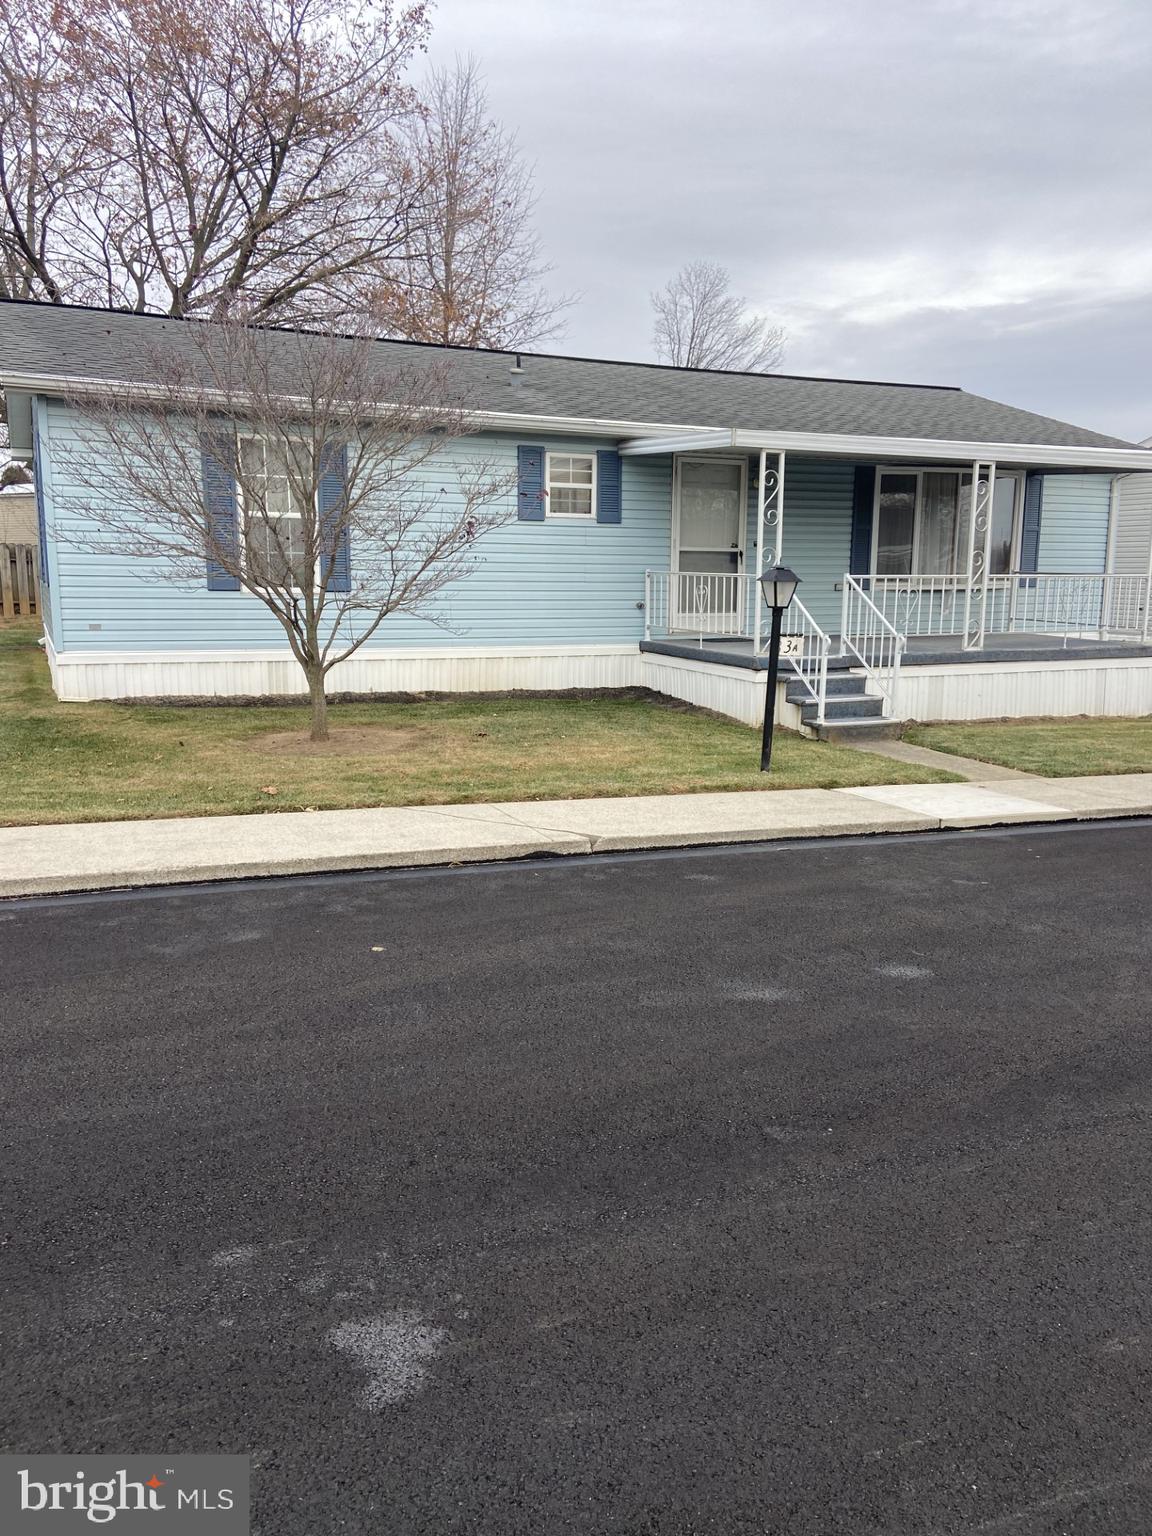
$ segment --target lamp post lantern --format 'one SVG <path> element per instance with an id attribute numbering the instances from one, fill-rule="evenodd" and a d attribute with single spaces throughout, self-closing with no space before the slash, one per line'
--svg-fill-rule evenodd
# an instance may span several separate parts
<path id="1" fill-rule="evenodd" d="M 766 772 L 770 770 L 783 612 L 792 601 L 800 580 L 793 571 L 784 566 L 775 566 L 764 571 L 759 580 L 766 604 L 771 609 L 771 625 L 762 737 L 760 772 Z"/>

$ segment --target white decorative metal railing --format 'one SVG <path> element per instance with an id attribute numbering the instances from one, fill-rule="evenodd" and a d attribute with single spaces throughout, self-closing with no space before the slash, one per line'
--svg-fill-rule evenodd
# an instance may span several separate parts
<path id="1" fill-rule="evenodd" d="M 894 716 L 897 709 L 901 663 L 906 641 L 905 633 L 894 624 L 864 589 L 859 578 L 847 575 L 844 581 L 841 624 L 841 655 L 852 656 L 864 671 L 868 680 L 884 700 L 884 716 Z"/>
<path id="2" fill-rule="evenodd" d="M 694 639 L 702 648 L 709 637 L 745 641 L 752 656 L 764 655 L 769 645 L 767 624 L 757 633 L 755 605 L 762 600 L 755 576 L 648 570 L 645 574 L 645 638 Z M 816 709 L 816 723 L 824 723 L 828 661 L 832 648 L 831 638 L 815 621 L 799 599 L 795 597 L 783 616 L 781 668 L 786 677 L 795 677 Z"/>
<path id="3" fill-rule="evenodd" d="M 645 572 L 645 639 L 676 635 L 696 638 L 701 645 L 707 637 L 745 638 L 753 633 L 753 602 L 757 596 L 755 579 L 743 574 L 722 574 L 681 571 L 650 571 Z"/>
<path id="4" fill-rule="evenodd" d="M 983 633 L 988 634 L 1038 633 L 1071 638 L 1088 636 L 1148 640 L 1150 630 L 1149 579 L 1147 575 L 1011 572 L 987 577 L 985 584 Z M 928 574 L 912 576 L 857 576 L 849 578 L 870 597 L 874 605 L 895 629 L 913 636 L 965 635 L 968 580 L 964 574 Z"/>
<path id="5" fill-rule="evenodd" d="M 997 586 L 999 621 L 994 632 L 1049 633 L 1072 637 L 1095 636 L 1147 640 L 1149 635 L 1149 578 L 1145 575 L 1044 574 L 1012 575 L 993 578 Z"/>
<path id="6" fill-rule="evenodd" d="M 817 625 L 799 598 L 795 597 L 783 615 L 782 636 L 782 646 L 781 665 L 797 678 L 810 699 L 816 706 L 815 724 L 821 725 L 825 723 L 828 660 L 831 650 L 831 637 Z"/>

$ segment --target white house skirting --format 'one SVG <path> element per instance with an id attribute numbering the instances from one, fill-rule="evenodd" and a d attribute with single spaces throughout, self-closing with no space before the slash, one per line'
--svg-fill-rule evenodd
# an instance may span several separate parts
<path id="1" fill-rule="evenodd" d="M 759 726 L 763 720 L 766 674 L 762 671 L 711 664 L 646 652 L 642 654 L 641 682 L 646 687 L 707 709 L 751 726 Z M 781 679 L 777 692 L 776 721 L 782 725 L 795 729 L 800 725 L 800 708 L 785 701 L 786 679 Z"/>
<path id="2" fill-rule="evenodd" d="M 646 687 L 755 727 L 762 721 L 765 673 L 643 652 L 632 646 L 522 647 L 499 650 L 375 651 L 353 658 L 331 673 L 331 691 L 358 693 L 467 693 Z M 1125 716 L 1152 714 L 1152 657 L 956 665 L 904 668 L 901 675 L 898 713 L 901 720 L 940 721 L 1030 717 Z M 303 676 L 295 662 L 278 652 L 57 653 L 47 644 L 55 691 L 62 700 L 260 697 L 304 694 Z M 785 680 L 778 689 L 776 719 L 792 729 L 799 725 L 799 708 L 784 701 Z"/>
<path id="3" fill-rule="evenodd" d="M 330 673 L 329 689 L 337 693 L 456 693 L 618 688 L 641 685 L 640 652 L 633 646 L 507 648 L 499 651 L 370 651 L 351 658 Z M 56 695 L 67 701 L 144 698 L 205 698 L 285 696 L 306 693 L 302 671 L 292 658 L 280 652 L 161 652 L 143 653 L 55 652 L 47 646 Z"/>
<path id="4" fill-rule="evenodd" d="M 1133 716 L 1152 714 L 1152 657 L 1100 660 L 960 664 L 935 667 L 904 666 L 900 675 L 898 719 L 948 721 L 1030 717 Z M 644 652 L 641 681 L 650 688 L 754 726 L 762 722 L 765 680 L 764 673 Z M 779 724 L 796 729 L 800 720 L 799 707 L 784 700 L 786 680 L 778 688 L 776 718 Z"/>
<path id="5" fill-rule="evenodd" d="M 901 719 L 925 721 L 957 721 L 1006 718 L 1152 715 L 1152 657 L 1131 657 L 1096 661 L 1090 660 L 982 664 L 933 667 L 904 667 L 901 672 L 898 715 Z"/>

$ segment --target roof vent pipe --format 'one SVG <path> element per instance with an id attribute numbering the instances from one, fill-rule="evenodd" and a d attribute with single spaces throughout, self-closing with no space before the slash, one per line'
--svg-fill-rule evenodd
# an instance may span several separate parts
<path id="1" fill-rule="evenodd" d="M 519 381 L 520 377 L 524 372 L 524 370 L 520 354 L 516 354 L 514 365 L 510 370 L 510 375 L 514 383 Z"/>

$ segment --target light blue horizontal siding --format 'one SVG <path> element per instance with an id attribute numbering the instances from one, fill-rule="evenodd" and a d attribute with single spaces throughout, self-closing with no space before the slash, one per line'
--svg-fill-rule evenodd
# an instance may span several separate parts
<path id="1" fill-rule="evenodd" d="M 829 632 L 837 632 L 840 627 L 842 592 L 838 590 L 850 565 L 855 465 L 844 461 L 786 461 L 783 549 L 785 561 L 802 580 L 797 594 L 817 624 Z"/>
<path id="2" fill-rule="evenodd" d="M 797 595 L 819 626 L 831 632 L 839 628 L 842 594 L 837 588 L 849 568 L 853 509 L 854 464 L 842 460 L 820 461 L 786 457 L 782 551 L 784 562 L 802 579 Z M 757 455 L 750 463 L 746 569 L 753 575 L 756 569 L 757 493 L 753 482 L 759 466 Z M 765 561 L 771 557 L 771 536 L 765 550 Z"/>
<path id="3" fill-rule="evenodd" d="M 1049 475 L 1043 478 L 1038 568 L 1042 572 L 1103 572 L 1106 567 L 1111 477 L 1097 474 L 1075 475 Z"/>
<path id="4" fill-rule="evenodd" d="M 622 523 L 510 522 L 477 541 L 478 568 L 436 598 L 436 608 L 448 627 L 407 615 L 388 616 L 370 643 L 374 648 L 631 643 L 643 637 L 644 569 L 667 569 L 670 557 L 671 459 L 645 458 L 622 461 Z M 204 585 L 177 586 L 161 578 L 162 568 L 133 558 L 76 549 L 66 539 L 86 527 L 84 475 L 72 468 L 80 424 L 71 407 L 50 401 L 46 412 L 54 474 L 51 514 L 58 534 L 59 587 L 67 595 L 60 613 L 61 648 L 114 651 L 267 649 L 283 645 L 283 631 L 259 600 L 244 592 L 209 592 Z M 419 471 L 423 486 L 450 500 L 460 497 L 458 471 L 480 458 L 496 473 L 515 476 L 517 444 L 527 441 L 577 452 L 615 446 L 608 440 L 485 435 L 453 442 Z M 512 481 L 505 502 L 514 519 L 515 487 Z M 109 457 L 106 477 L 114 485 L 115 472 Z"/>
<path id="5" fill-rule="evenodd" d="M 424 617 L 390 615 L 370 643 L 372 648 L 628 644 L 643 637 L 644 569 L 666 570 L 670 562 L 672 461 L 666 457 L 623 459 L 621 524 L 520 521 L 514 519 L 516 448 L 523 442 L 583 452 L 614 446 L 609 440 L 486 434 L 452 443 L 419 471 L 421 486 L 449 504 L 460 496 L 458 472 L 481 458 L 494 472 L 508 475 L 507 508 L 513 520 L 479 540 L 477 568 L 436 599 L 443 625 Z M 283 632 L 258 600 L 245 593 L 209 592 L 205 584 L 175 586 L 159 567 L 132 558 L 80 549 L 68 541 L 91 527 L 84 510 L 89 494 L 74 461 L 81 444 L 77 414 L 61 401 L 37 401 L 36 410 L 44 449 L 46 502 L 56 538 L 50 540 L 49 570 L 51 635 L 59 649 L 105 651 L 280 649 Z M 850 559 L 854 466 L 843 460 L 818 461 L 793 457 L 788 461 L 784 503 L 784 557 L 801 578 L 800 597 L 821 627 L 834 632 L 839 625 L 842 580 Z M 1046 476 L 1040 546 L 1041 570 L 1103 571 L 1108 537 L 1109 476 Z M 755 457 L 750 462 L 746 569 L 755 571 Z M 117 481 L 111 454 L 95 466 L 111 489 Z"/>

